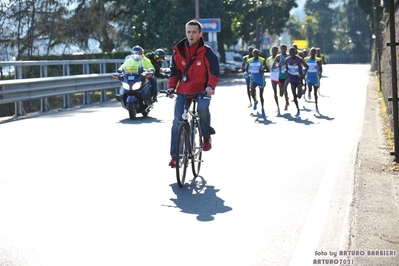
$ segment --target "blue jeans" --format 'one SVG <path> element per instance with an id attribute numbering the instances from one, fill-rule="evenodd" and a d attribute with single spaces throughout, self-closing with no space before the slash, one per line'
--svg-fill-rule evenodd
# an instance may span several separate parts
<path id="1" fill-rule="evenodd" d="M 204 97 L 197 97 L 197 107 L 202 135 L 205 137 L 215 134 L 215 130 L 210 126 L 211 118 L 210 114 L 209 109 L 211 98 L 206 96 Z M 171 132 L 171 142 L 170 153 L 171 157 L 175 157 L 176 151 L 177 136 L 178 132 L 179 125 L 179 121 L 182 121 L 182 115 L 184 111 L 184 107 L 185 101 L 184 96 L 178 94 L 175 103 L 174 114 L 174 118 L 172 127 Z M 191 103 L 191 99 L 187 101 Z"/>

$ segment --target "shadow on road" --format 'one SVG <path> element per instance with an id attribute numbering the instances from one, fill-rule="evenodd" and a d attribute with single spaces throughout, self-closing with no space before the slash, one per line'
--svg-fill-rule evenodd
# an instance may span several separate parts
<path id="1" fill-rule="evenodd" d="M 300 116 L 298 117 L 292 117 L 291 114 L 287 113 L 282 116 L 289 121 L 291 121 L 302 124 L 306 125 L 310 125 L 314 124 L 314 122 L 307 119 L 303 120 Z"/>
<path id="2" fill-rule="evenodd" d="M 213 221 L 216 214 L 223 213 L 227 212 L 232 210 L 232 208 L 224 205 L 224 201 L 215 194 L 220 190 L 213 186 L 207 185 L 206 180 L 202 176 L 198 176 L 192 180 L 189 184 L 181 188 L 175 183 L 170 185 L 173 191 L 176 195 L 176 198 L 169 199 L 174 202 L 175 206 L 167 206 L 170 207 L 180 208 L 182 212 L 190 214 L 197 214 L 197 220 L 202 222 Z"/>
<path id="3" fill-rule="evenodd" d="M 329 121 L 336 119 L 328 116 L 322 115 L 319 111 L 317 115 L 315 113 L 314 116 L 315 118 L 320 119 L 330 120 Z"/>
<path id="4" fill-rule="evenodd" d="M 153 117 L 148 116 L 146 117 L 141 117 L 139 116 L 134 119 L 126 118 L 116 123 L 127 124 L 141 124 L 156 123 L 160 123 L 163 121 Z"/>
<path id="5" fill-rule="evenodd" d="M 256 114 L 250 113 L 251 117 L 255 117 L 256 118 L 254 122 L 260 124 L 268 125 L 271 124 L 275 124 L 277 123 L 267 119 L 268 116 L 263 117 L 261 113 L 257 112 Z"/>

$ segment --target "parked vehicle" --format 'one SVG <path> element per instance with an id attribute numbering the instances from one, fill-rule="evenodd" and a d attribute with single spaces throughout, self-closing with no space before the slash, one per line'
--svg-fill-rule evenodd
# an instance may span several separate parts
<path id="1" fill-rule="evenodd" d="M 135 119 L 137 113 L 141 113 L 144 117 L 148 116 L 149 112 L 153 107 L 153 103 L 151 99 L 150 86 L 149 78 L 150 78 L 154 75 L 153 71 L 144 71 L 141 73 L 123 73 L 113 74 L 112 78 L 121 80 L 121 86 L 119 92 L 115 98 L 121 103 L 122 107 L 129 111 L 129 119 Z"/>
<path id="2" fill-rule="evenodd" d="M 243 62 L 243 58 L 241 54 L 233 52 L 225 52 L 226 58 L 226 63 L 230 65 L 231 71 L 232 72 L 237 72 L 241 71 L 242 64 Z"/>
<path id="3" fill-rule="evenodd" d="M 225 63 L 219 62 L 219 68 L 221 77 L 222 76 L 231 72 L 231 69 L 229 64 Z"/>

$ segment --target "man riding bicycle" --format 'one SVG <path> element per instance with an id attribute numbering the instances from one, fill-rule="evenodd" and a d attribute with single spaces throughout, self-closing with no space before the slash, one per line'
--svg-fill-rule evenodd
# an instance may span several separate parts
<path id="1" fill-rule="evenodd" d="M 171 72 L 168 84 L 169 92 L 175 91 L 180 94 L 190 94 L 206 90 L 207 94 L 205 97 L 198 97 L 197 102 L 197 109 L 200 120 L 200 125 L 202 133 L 204 137 L 203 142 L 203 151 L 207 151 L 211 149 L 211 135 L 215 134 L 215 130 L 210 125 L 211 119 L 209 109 L 211 97 L 214 93 L 215 88 L 219 80 L 219 64 L 217 56 L 211 48 L 205 44 L 202 35 L 202 25 L 197 20 L 191 20 L 185 24 L 186 37 L 176 44 L 173 50 L 171 65 Z M 179 121 L 181 121 L 184 108 L 185 100 L 183 95 L 177 95 L 174 111 L 174 118 L 171 133 L 171 147 L 170 149 L 171 159 L 168 166 L 175 167 L 176 163 L 176 158 L 174 157 L 176 153 L 176 140 Z"/>

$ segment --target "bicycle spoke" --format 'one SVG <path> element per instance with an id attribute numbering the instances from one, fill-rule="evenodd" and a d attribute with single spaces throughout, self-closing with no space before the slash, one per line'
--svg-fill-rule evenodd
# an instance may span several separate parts
<path id="1" fill-rule="evenodd" d="M 198 176 L 199 175 L 202 159 L 202 136 L 198 120 L 194 119 L 190 121 L 190 127 L 192 155 L 192 162 L 191 160 L 192 167 L 192 171 L 194 176 Z"/>
<path id="2" fill-rule="evenodd" d="M 181 125 L 179 130 L 180 134 L 180 136 L 177 142 L 177 146 L 176 157 L 176 174 L 177 182 L 180 187 L 184 186 L 185 179 L 188 162 L 188 135 L 184 127 L 186 125 L 182 124 Z"/>

